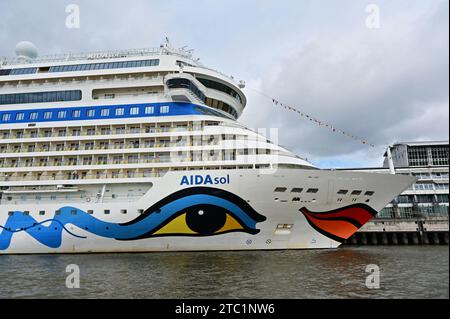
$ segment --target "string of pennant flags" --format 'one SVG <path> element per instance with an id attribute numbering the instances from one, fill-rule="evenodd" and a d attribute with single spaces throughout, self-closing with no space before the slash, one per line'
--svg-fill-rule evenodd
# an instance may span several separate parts
<path id="1" fill-rule="evenodd" d="M 334 133 L 340 134 L 373 148 L 375 147 L 375 145 L 366 140 L 359 137 L 348 132 L 338 128 L 332 125 L 314 117 L 298 109 L 288 105 L 284 104 L 275 98 L 271 98 L 274 106 L 279 106 L 287 110 L 294 112 L 320 127 L 326 128 L 330 130 Z"/>
<path id="2" fill-rule="evenodd" d="M 278 106 L 295 113 L 299 115 L 300 117 L 305 118 L 314 124 L 322 128 L 329 129 L 331 132 L 345 136 L 361 143 L 365 145 L 370 147 L 375 148 L 375 145 L 371 143 L 366 139 L 361 138 L 355 135 L 343 130 L 336 127 L 326 122 L 316 118 L 298 109 L 283 103 L 276 99 L 264 93 L 254 89 L 250 87 L 250 89 L 263 96 L 267 98 L 271 99 L 274 106 Z"/>

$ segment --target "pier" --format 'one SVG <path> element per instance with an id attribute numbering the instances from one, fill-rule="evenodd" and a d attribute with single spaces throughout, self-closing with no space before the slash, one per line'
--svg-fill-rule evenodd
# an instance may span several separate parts
<path id="1" fill-rule="evenodd" d="M 449 221 L 448 217 L 423 217 L 421 218 L 401 218 L 397 219 L 387 218 L 375 218 L 367 223 L 357 232 L 346 241 L 344 245 L 449 245 Z"/>

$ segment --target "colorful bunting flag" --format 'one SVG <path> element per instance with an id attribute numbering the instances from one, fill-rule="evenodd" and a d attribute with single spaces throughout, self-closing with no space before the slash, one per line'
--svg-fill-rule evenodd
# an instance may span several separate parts
<path id="1" fill-rule="evenodd" d="M 337 128 L 331 125 L 314 118 L 307 114 L 293 107 L 285 105 L 276 99 L 272 97 L 272 101 L 275 106 L 279 105 L 283 107 L 288 110 L 293 111 L 299 114 L 303 117 L 304 116 L 312 122 L 316 123 L 319 126 L 326 126 L 324 127 L 329 128 L 334 132 L 338 132 L 348 137 L 358 141 L 365 145 L 369 145 L 369 146 L 374 148 L 375 146 L 374 144 L 368 143 L 368 141 L 359 138 L 354 135 L 351 134 Z"/>

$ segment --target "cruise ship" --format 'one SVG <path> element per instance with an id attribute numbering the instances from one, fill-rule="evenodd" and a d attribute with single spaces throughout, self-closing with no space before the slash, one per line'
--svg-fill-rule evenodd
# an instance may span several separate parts
<path id="1" fill-rule="evenodd" d="M 187 50 L 174 48 L 168 41 L 157 48 L 43 56 L 39 56 L 33 44 L 21 41 L 16 48 L 17 57 L 0 59 L 0 254 L 122 252 L 300 249 L 336 248 L 369 220 L 390 201 L 414 182 L 414 177 L 383 174 L 336 171 L 319 169 L 303 158 L 276 144 L 265 135 L 249 128 L 237 121 L 246 108 L 247 100 L 243 92 L 245 84 L 205 66 Z"/>

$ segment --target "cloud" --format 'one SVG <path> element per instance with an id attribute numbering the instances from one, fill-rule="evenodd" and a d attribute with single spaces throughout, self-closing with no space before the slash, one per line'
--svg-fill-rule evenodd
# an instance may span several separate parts
<path id="1" fill-rule="evenodd" d="M 363 137 L 376 144 L 380 162 L 384 146 L 396 141 L 425 139 L 448 139 L 449 116 L 448 109 L 448 2 L 441 2 L 439 6 L 431 7 L 428 11 L 407 15 L 394 15 L 383 21 L 382 27 L 376 30 L 363 28 L 352 30 L 341 30 L 340 35 L 326 41 L 320 37 L 301 44 L 294 52 L 277 61 L 261 78 L 250 81 L 249 85 L 256 85 L 258 90 L 270 94 L 287 103 L 353 134 Z M 251 92 L 249 100 L 253 107 L 246 111 L 244 119 L 254 126 L 268 125 L 280 128 L 280 140 L 297 152 L 326 165 L 326 158 L 338 159 L 359 156 L 359 162 L 374 163 L 373 152 L 363 145 L 314 125 L 282 109 L 274 109 L 269 101 Z"/>
<path id="2" fill-rule="evenodd" d="M 274 1 L 263 0 L 191 1 L 99 0 L 95 1 L 81 0 L 71 1 L 81 7 L 81 29 L 66 29 L 65 24 L 67 2 L 52 0 L 1 0 L 0 37 L 2 41 L 0 56 L 12 56 L 17 42 L 27 40 L 35 42 L 41 54 L 133 48 L 156 46 L 168 35 L 176 45 L 189 45 L 206 65 L 247 80 L 248 105 L 240 121 L 251 127 L 276 127 L 280 129 L 279 143 L 323 167 L 374 165 L 381 163 L 384 147 L 391 142 L 406 140 L 448 139 L 449 115 L 448 111 L 449 97 L 448 1 L 377 1 L 380 7 L 381 29 L 368 29 L 365 25 L 365 3 L 350 0 L 344 4 L 334 1 L 321 2 L 292 0 Z M 261 96 L 254 89 L 273 96 L 335 126 L 375 143 L 377 147 L 373 149 L 314 125 L 290 113 L 272 106 L 270 100 Z"/>

